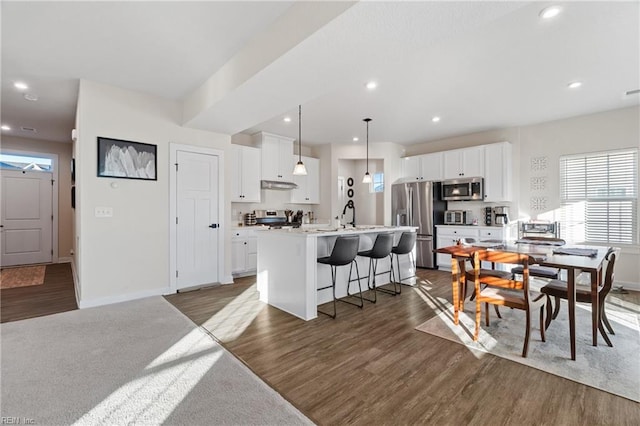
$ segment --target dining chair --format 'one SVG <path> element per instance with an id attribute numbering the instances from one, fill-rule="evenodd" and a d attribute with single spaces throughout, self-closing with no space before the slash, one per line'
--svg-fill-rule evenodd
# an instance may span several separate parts
<path id="1" fill-rule="evenodd" d="M 605 326 L 610 334 L 614 335 L 615 333 L 608 320 L 605 309 L 605 300 L 608 294 L 611 289 L 614 278 L 614 270 L 616 258 L 619 256 L 620 248 L 610 247 L 605 257 L 604 277 L 598 287 L 599 315 L 598 329 L 609 347 L 613 346 L 611 341 L 604 329 Z M 560 299 L 568 300 L 567 282 L 559 280 L 551 280 L 545 286 L 541 288 L 541 292 L 546 295 L 547 311 L 548 314 L 544 328 L 548 328 L 552 319 L 556 319 L 560 309 Z M 591 285 L 576 285 L 576 301 L 583 303 L 591 303 Z M 553 314 L 550 314 L 552 305 L 551 298 L 553 296 L 555 305 L 553 310 Z"/>
<path id="2" fill-rule="evenodd" d="M 474 341 L 478 339 L 481 317 L 481 305 L 485 303 L 486 321 L 486 326 L 490 325 L 489 303 L 495 306 L 504 306 L 525 311 L 526 315 L 526 329 L 522 357 L 527 356 L 530 337 L 531 323 L 531 312 L 539 308 L 540 316 L 540 326 L 541 340 L 545 342 L 544 312 L 546 304 L 545 295 L 531 290 L 529 286 L 529 264 L 534 260 L 527 254 L 487 250 L 479 250 L 474 253 L 474 277 L 476 308 Z M 480 265 L 483 260 L 497 264 L 516 264 L 522 266 L 522 280 L 516 280 L 511 277 L 505 278 L 500 276 L 482 275 Z"/>
<path id="3" fill-rule="evenodd" d="M 560 268 L 548 267 L 534 264 L 529 266 L 529 275 L 535 277 L 550 279 L 560 279 Z M 528 236 L 517 241 L 521 243 L 536 245 L 545 245 L 560 246 L 566 244 L 565 240 L 559 238 L 549 237 L 544 237 Z M 517 266 L 511 269 L 511 273 L 515 276 L 517 274 L 522 274 L 522 266 Z"/>

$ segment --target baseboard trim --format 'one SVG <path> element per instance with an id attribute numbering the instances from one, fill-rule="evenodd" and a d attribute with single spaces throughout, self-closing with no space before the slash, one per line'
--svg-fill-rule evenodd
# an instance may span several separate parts
<path id="1" fill-rule="evenodd" d="M 612 289 L 614 289 L 621 286 L 625 289 L 627 290 L 638 291 L 640 292 L 640 283 L 636 283 L 623 281 L 615 280 L 612 286 Z"/>
<path id="2" fill-rule="evenodd" d="M 59 257 L 57 263 L 70 263 L 72 262 L 72 258 L 70 257 Z"/>
<path id="3" fill-rule="evenodd" d="M 111 296 L 87 300 L 80 300 L 78 304 L 79 308 L 82 309 L 118 303 L 155 296 L 161 296 L 169 293 L 171 291 L 166 287 L 138 292 Z"/>

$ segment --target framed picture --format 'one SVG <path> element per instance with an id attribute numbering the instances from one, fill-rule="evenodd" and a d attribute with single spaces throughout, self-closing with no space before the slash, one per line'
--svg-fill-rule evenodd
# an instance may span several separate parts
<path id="1" fill-rule="evenodd" d="M 109 138 L 101 137 L 97 137 L 98 147 L 97 151 L 98 157 L 98 164 L 97 177 L 103 177 L 148 180 L 157 180 L 157 146 L 155 145 Z"/>

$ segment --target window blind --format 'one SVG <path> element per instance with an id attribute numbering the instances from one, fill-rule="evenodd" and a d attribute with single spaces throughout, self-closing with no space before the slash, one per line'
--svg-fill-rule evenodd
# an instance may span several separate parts
<path id="1" fill-rule="evenodd" d="M 560 173 L 561 219 L 565 239 L 576 242 L 637 244 L 638 208 L 638 150 L 633 149 L 560 157 Z"/>

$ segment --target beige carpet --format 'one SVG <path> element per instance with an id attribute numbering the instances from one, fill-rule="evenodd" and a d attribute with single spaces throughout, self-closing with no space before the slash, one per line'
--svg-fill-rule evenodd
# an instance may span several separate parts
<path id="1" fill-rule="evenodd" d="M 525 315 L 524 311 L 501 308 L 502 319 L 498 319 L 491 306 L 491 326 L 484 326 L 484 307 L 479 339 L 476 343 L 472 339 L 475 327 L 475 302 L 466 302 L 465 312 L 460 314 L 460 324 L 456 327 L 453 322 L 453 306 L 447 301 L 439 298 L 431 301 L 439 312 L 437 316 L 418 326 L 417 330 L 447 339 L 466 346 L 478 357 L 488 353 L 640 402 L 640 330 L 637 306 L 625 306 L 621 300 L 607 305 L 608 317 L 616 334 L 609 337 L 615 347 L 608 347 L 600 335 L 598 347 L 592 347 L 590 305 L 578 304 L 576 310 L 576 362 L 570 359 L 568 310 L 565 300 L 558 316 L 547 329 L 546 342 L 541 342 L 538 315 L 534 317 L 527 359 L 521 357 L 525 328 Z M 610 293 L 608 301 L 615 301 L 615 297 Z"/>
<path id="2" fill-rule="evenodd" d="M 309 420 L 201 329 L 160 296 L 145 299 L 1 324 L 2 346 L 0 415 L 4 419 L 18 418 L 22 424 L 53 425 L 283 425 L 312 424 Z"/>
<path id="3" fill-rule="evenodd" d="M 6 289 L 20 287 L 39 285 L 43 285 L 44 281 L 46 266 L 44 265 L 40 265 L 38 266 L 30 266 L 7 268 L 3 268 L 0 272 L 0 289 Z"/>

